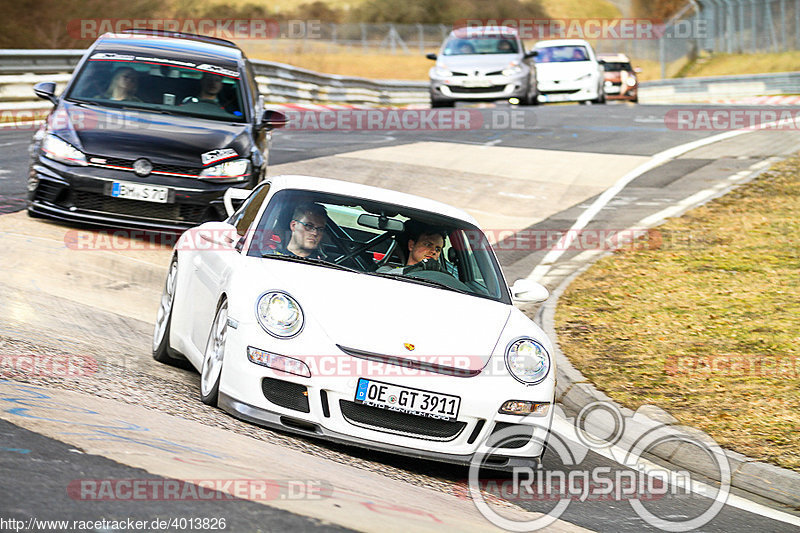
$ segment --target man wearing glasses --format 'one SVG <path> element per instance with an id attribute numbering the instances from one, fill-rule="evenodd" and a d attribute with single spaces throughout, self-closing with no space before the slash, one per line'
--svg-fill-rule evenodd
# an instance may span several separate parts
<path id="1" fill-rule="evenodd" d="M 291 236 L 285 248 L 279 251 L 280 254 L 306 258 L 322 259 L 319 248 L 325 229 L 327 214 L 324 207 L 315 203 L 305 203 L 297 206 L 294 211 L 289 226 L 291 230 Z"/>

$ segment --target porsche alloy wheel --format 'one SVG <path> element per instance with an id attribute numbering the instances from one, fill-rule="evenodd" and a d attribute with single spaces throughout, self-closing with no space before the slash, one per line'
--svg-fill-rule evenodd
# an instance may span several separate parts
<path id="1" fill-rule="evenodd" d="M 212 325 L 204 354 L 201 372 L 200 388 L 201 398 L 204 404 L 215 406 L 217 404 L 227 333 L 228 306 L 227 301 L 223 301 L 220 305 Z"/>

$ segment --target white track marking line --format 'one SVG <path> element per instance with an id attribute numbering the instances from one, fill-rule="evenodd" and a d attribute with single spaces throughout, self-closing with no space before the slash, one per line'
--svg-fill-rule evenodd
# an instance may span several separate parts
<path id="1" fill-rule="evenodd" d="M 654 155 L 647 161 L 625 174 L 611 187 L 602 193 L 577 219 L 573 225 L 545 256 L 529 275 L 527 279 L 540 280 L 545 276 L 552 266 L 563 254 L 567 250 L 578 234 L 580 230 L 587 226 L 602 209 L 621 191 L 632 181 L 646 172 L 668 161 L 697 148 L 757 130 L 741 129 L 722 133 L 674 147 Z"/>
<path id="2" fill-rule="evenodd" d="M 737 495 L 729 493 L 726 499 L 725 504 L 742 510 L 778 521 L 800 526 L 800 517 L 792 515 L 752 501 Z M 630 456 L 630 450 L 615 445 L 611 446 L 592 448 L 594 452 L 623 466 L 630 468 L 630 465 L 622 465 L 617 458 Z M 718 488 L 690 478 L 690 491 L 713 500 Z M 574 430 L 571 423 L 559 417 L 553 417 L 552 426 L 556 433 L 560 435 L 570 435 Z M 665 467 L 638 456 L 636 464 L 643 465 L 645 474 L 651 471 L 663 471 Z"/>

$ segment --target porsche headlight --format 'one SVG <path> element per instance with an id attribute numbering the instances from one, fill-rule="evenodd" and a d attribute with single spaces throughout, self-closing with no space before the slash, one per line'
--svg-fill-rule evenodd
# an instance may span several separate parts
<path id="1" fill-rule="evenodd" d="M 85 155 L 72 145 L 52 134 L 47 134 L 42 143 L 42 150 L 45 156 L 51 159 L 67 164 L 72 165 L 87 166 L 87 161 Z"/>
<path id="2" fill-rule="evenodd" d="M 250 177 L 250 162 L 246 159 L 236 159 L 224 162 L 205 169 L 200 174 L 201 178 L 217 181 L 244 181 Z"/>
<path id="3" fill-rule="evenodd" d="M 271 335 L 281 338 L 290 338 L 299 333 L 303 326 L 304 319 L 302 310 L 297 302 L 286 293 L 275 291 L 265 293 L 259 299 L 256 306 L 256 314 L 260 325 Z"/>
<path id="4" fill-rule="evenodd" d="M 514 341 L 507 347 L 505 358 L 507 367 L 512 376 L 519 381 L 528 385 L 532 385 L 541 382 L 548 374 L 551 366 L 550 357 L 546 350 L 541 344 L 530 338 L 522 338 Z"/>
<path id="5" fill-rule="evenodd" d="M 436 77 L 448 77 L 453 75 L 453 73 L 449 70 L 445 68 L 440 66 L 433 67 L 432 74 L 432 75 Z"/>

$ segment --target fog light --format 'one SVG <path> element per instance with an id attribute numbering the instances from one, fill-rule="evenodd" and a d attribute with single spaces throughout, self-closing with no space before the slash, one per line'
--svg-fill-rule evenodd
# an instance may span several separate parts
<path id="1" fill-rule="evenodd" d="M 290 374 L 306 377 L 311 377 L 311 373 L 309 368 L 303 361 L 296 359 L 268 352 L 251 347 L 248 347 L 248 358 L 251 362 Z"/>
<path id="2" fill-rule="evenodd" d="M 534 402 L 515 400 L 509 400 L 502 405 L 498 412 L 502 414 L 521 415 L 527 415 L 532 414 L 541 416 L 546 414 L 550 404 L 546 403 Z"/>
<path id="3" fill-rule="evenodd" d="M 517 98 L 510 98 L 509 101 L 510 104 L 515 105 L 519 104 L 520 102 L 521 101 Z"/>

